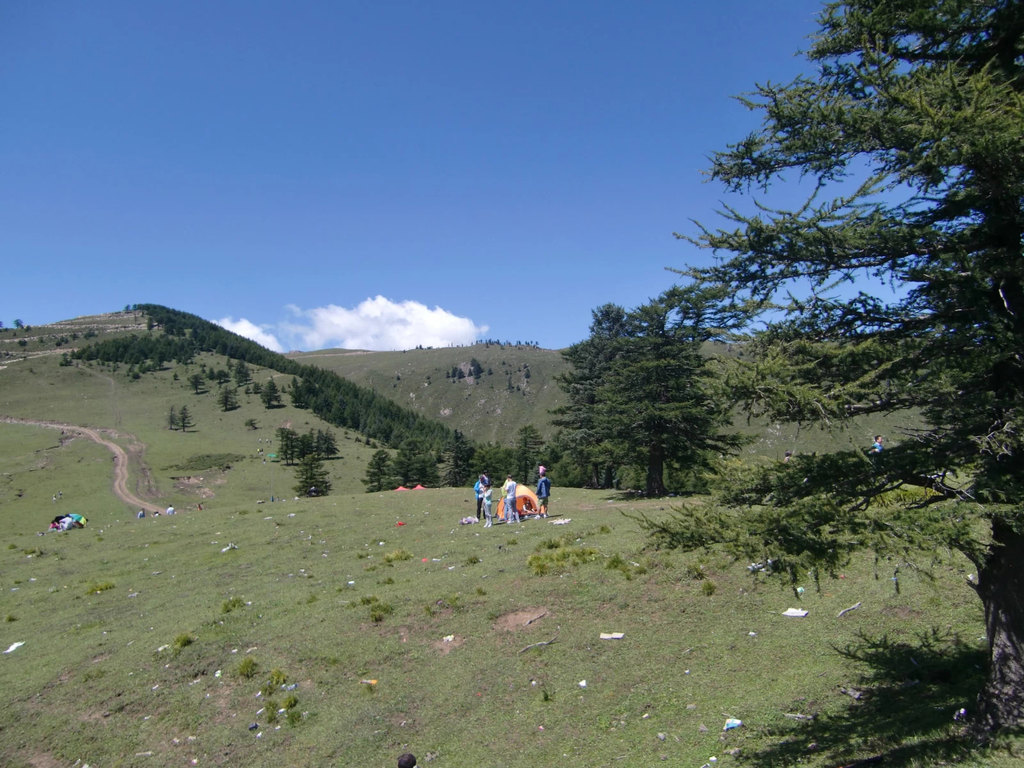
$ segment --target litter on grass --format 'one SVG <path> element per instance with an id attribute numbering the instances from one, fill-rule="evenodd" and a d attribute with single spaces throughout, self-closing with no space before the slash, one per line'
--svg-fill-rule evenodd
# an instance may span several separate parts
<path id="1" fill-rule="evenodd" d="M 618 632 L 606 633 L 602 632 L 600 635 L 600 639 L 624 639 L 624 633 Z"/>
<path id="2" fill-rule="evenodd" d="M 571 522 L 571 518 L 561 518 L 559 519 L 550 521 L 552 525 L 563 525 L 567 524 Z"/>
<path id="3" fill-rule="evenodd" d="M 728 718 L 725 723 L 722 731 L 738 728 L 742 726 L 743 724 L 741 720 L 734 718 Z"/>
<path id="4" fill-rule="evenodd" d="M 4 654 L 9 654 L 26 643 L 23 641 L 17 641 L 10 645 L 4 652 Z"/>
<path id="5" fill-rule="evenodd" d="M 803 609 L 793 608 L 789 608 L 781 615 L 792 617 L 804 617 L 808 615 L 808 611 Z"/>

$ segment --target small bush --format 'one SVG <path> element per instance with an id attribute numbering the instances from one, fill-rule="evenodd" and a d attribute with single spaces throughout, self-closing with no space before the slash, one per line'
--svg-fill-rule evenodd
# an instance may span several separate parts
<path id="1" fill-rule="evenodd" d="M 236 669 L 236 674 L 240 677 L 247 679 L 253 678 L 257 672 L 258 669 L 258 665 L 252 657 L 246 656 L 238 665 Z"/>
<path id="2" fill-rule="evenodd" d="M 391 604 L 382 602 L 374 605 L 370 611 L 370 618 L 375 623 L 380 623 L 389 615 L 393 613 L 394 609 Z"/>
<path id="3" fill-rule="evenodd" d="M 197 638 L 193 635 L 189 633 L 182 633 L 175 637 L 172 643 L 172 648 L 176 651 L 180 651 L 186 647 L 196 642 Z"/>
<path id="4" fill-rule="evenodd" d="M 225 614 L 229 613 L 234 610 L 242 608 L 245 604 L 241 598 L 237 597 L 232 597 L 224 602 L 221 608 L 221 612 Z"/>
<path id="5" fill-rule="evenodd" d="M 606 562 L 606 569 L 611 570 L 618 570 L 624 575 L 627 580 L 632 580 L 633 574 L 630 565 L 621 555 L 615 554 Z"/>
<path id="6" fill-rule="evenodd" d="M 399 549 L 384 555 L 384 560 L 386 563 L 390 563 L 409 560 L 413 557 L 411 553 L 403 549 Z"/>
<path id="7" fill-rule="evenodd" d="M 98 594 L 115 588 L 115 584 L 112 582 L 94 582 L 90 584 L 85 593 L 86 595 Z"/>
<path id="8" fill-rule="evenodd" d="M 482 561 L 478 556 L 474 555 L 467 558 L 464 565 L 474 565 L 479 563 Z"/>
<path id="9" fill-rule="evenodd" d="M 705 596 L 712 596 L 715 592 L 717 587 L 713 581 L 709 580 L 704 580 L 702 584 L 702 591 Z"/>
<path id="10" fill-rule="evenodd" d="M 703 564 L 691 563 L 686 565 L 685 570 L 687 577 L 693 580 L 704 580 L 708 578 Z"/>

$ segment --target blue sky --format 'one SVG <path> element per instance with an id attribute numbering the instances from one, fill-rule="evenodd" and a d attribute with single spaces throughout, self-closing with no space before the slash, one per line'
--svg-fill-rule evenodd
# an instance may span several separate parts
<path id="1" fill-rule="evenodd" d="M 766 80 L 787 81 L 808 65 L 796 53 L 807 47 L 821 3 L 808 0 L 691 2 L 684 0 L 561 2 L 247 0 L 158 3 L 133 0 L 7 0 L 0 9 L 0 259 L 3 276 L 0 321 L 41 324 L 150 301 L 194 313 L 282 350 L 339 347 L 377 349 L 469 343 L 480 337 L 564 347 L 586 338 L 593 308 L 611 302 L 634 308 L 668 288 L 676 277 L 665 269 L 709 258 L 672 234 L 695 231 L 690 219 L 713 221 L 724 191 L 701 178 L 709 154 L 748 133 L 757 118 L 731 98 Z"/>

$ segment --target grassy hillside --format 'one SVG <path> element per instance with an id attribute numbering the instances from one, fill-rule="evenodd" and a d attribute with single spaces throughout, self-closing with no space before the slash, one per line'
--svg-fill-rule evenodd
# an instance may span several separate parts
<path id="1" fill-rule="evenodd" d="M 188 378 L 202 367 L 225 368 L 226 357 L 202 354 L 190 365 L 171 365 L 133 380 L 126 367 L 77 362 L 62 366 L 62 356 L 75 342 L 58 347 L 34 341 L 28 345 L 28 357 L 20 357 L 20 350 L 0 364 L 0 418 L 21 421 L 39 421 L 59 426 L 43 430 L 58 456 L 73 453 L 85 439 L 69 434 L 61 438 L 60 424 L 93 427 L 126 450 L 132 463 L 132 487 L 142 499 L 162 506 L 228 505 L 293 494 L 294 469 L 266 456 L 273 452 L 276 429 L 284 425 L 302 434 L 317 428 L 334 432 L 341 456 L 326 462 L 334 486 L 341 492 L 357 493 L 364 488 L 360 480 L 375 448 L 354 432 L 331 426 L 308 411 L 285 406 L 266 410 L 258 396 L 239 391 L 239 408 L 225 413 L 217 404 L 217 385 L 209 381 L 199 395 L 188 385 Z M 58 489 L 75 498 L 77 478 L 74 464 L 65 461 L 51 488 L 38 488 L 36 501 L 49 499 Z M 6 470 L 0 481 L 0 502 L 10 502 L 22 487 L 34 485 Z M 168 411 L 184 406 L 191 412 L 195 426 L 185 433 L 168 429 Z M 253 381 L 265 382 L 274 378 L 281 385 L 291 378 L 251 365 Z M 50 339 L 49 327 L 26 332 L 40 339 Z M 14 331 L 0 331 L 0 344 L 9 345 Z M 90 497 L 91 505 L 111 505 L 111 499 Z M 124 324 L 109 323 L 110 333 L 124 332 Z M 110 453 L 101 451 L 99 460 L 109 469 Z M 254 418 L 257 429 L 245 424 Z"/>
<path id="2" fill-rule="evenodd" d="M 398 754 L 411 750 L 429 765 L 701 766 L 714 755 L 718 766 L 769 765 L 836 766 L 867 759 L 889 766 L 957 765 L 1002 768 L 1019 763 L 1012 739 L 993 751 L 976 751 L 957 739 L 956 710 L 971 706 L 984 658 L 984 626 L 964 561 L 939 553 L 914 553 L 901 563 L 857 560 L 818 592 L 809 577 L 802 594 L 713 553 L 687 555 L 650 550 L 633 516 L 673 514 L 668 503 L 555 486 L 551 519 L 489 529 L 458 522 L 474 508 L 468 488 L 363 494 L 360 479 L 373 447 L 335 428 L 343 458 L 328 463 L 336 491 L 324 499 L 293 499 L 293 470 L 266 458 L 275 427 L 331 428 L 306 411 L 264 408 L 257 396 L 241 394 L 239 409 L 224 414 L 215 403 L 216 384 L 197 396 L 186 381 L 201 364 L 221 368 L 227 360 L 210 355 L 133 379 L 126 367 L 60 363 L 80 325 L 64 342 L 48 328 L 0 332 L 0 409 L 0 506 L 5 541 L 0 545 L 0 684 L 4 692 L 0 761 L 3 766 L 306 766 L 393 765 Z M 128 489 L 156 507 L 175 505 L 178 515 L 135 519 L 136 508 L 114 497 L 112 450 L 63 424 L 90 428 L 128 456 Z M 87 528 L 64 533 L 42 533 L 53 515 L 75 511 L 89 518 Z M 192 411 L 196 428 L 185 433 L 167 430 L 167 410 L 185 404 Z M 125 333 L 132 316 L 116 315 L 94 325 L 96 335 Z M 424 350 L 448 388 L 458 393 L 467 383 L 444 381 L 443 350 Z M 809 611 L 802 619 L 781 615 L 792 606 Z M 264 380 L 276 374 L 253 366 L 253 379 Z M 744 725 L 723 731 L 727 717 Z"/>
<path id="3" fill-rule="evenodd" d="M 550 411 L 563 402 L 563 395 L 553 378 L 567 368 L 561 352 L 522 345 L 477 344 L 472 346 L 436 349 L 420 349 L 398 352 L 371 352 L 332 350 L 288 354 L 296 361 L 329 369 L 358 384 L 369 387 L 428 418 L 439 420 L 454 429 L 458 429 L 473 441 L 511 444 L 511 437 L 522 425 L 533 424 L 546 439 L 553 435 Z M 471 375 L 472 360 L 479 362 L 482 372 L 477 378 Z"/>

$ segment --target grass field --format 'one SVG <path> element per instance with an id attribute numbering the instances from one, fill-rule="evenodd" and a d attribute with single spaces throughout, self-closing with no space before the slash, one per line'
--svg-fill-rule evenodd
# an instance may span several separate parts
<path id="1" fill-rule="evenodd" d="M 303 410 L 263 408 L 256 396 L 243 396 L 239 410 L 220 412 L 213 391 L 196 396 L 186 383 L 190 368 L 172 368 L 135 379 L 109 367 L 64 366 L 33 336 L 39 354 L 6 362 L 0 373 L 0 417 L 93 426 L 129 453 L 130 491 L 180 513 L 135 519 L 136 509 L 113 497 L 111 451 L 51 425 L 0 422 L 0 651 L 1 690 L 0 765 L 17 768 L 71 766 L 391 766 L 405 750 L 436 766 L 702 766 L 715 756 L 717 766 L 1016 766 L 1024 744 L 1010 738 L 983 752 L 960 739 L 956 711 L 971 708 L 983 671 L 985 641 L 980 605 L 967 585 L 967 563 L 942 553 L 922 553 L 911 562 L 852 561 L 841 578 L 815 585 L 809 574 L 800 592 L 717 554 L 654 551 L 630 514 L 673 515 L 681 500 L 661 501 L 555 486 L 551 519 L 489 529 L 458 523 L 475 509 L 469 488 L 364 494 L 359 480 L 374 449 L 355 435 L 336 430 L 342 457 L 328 463 L 336 491 L 324 499 L 293 499 L 293 469 L 263 458 L 278 425 L 304 431 L 327 426 Z M 87 528 L 64 533 L 42 533 L 55 513 L 75 511 L 90 519 Z M 167 409 L 184 404 L 193 412 L 197 427 L 186 433 L 166 429 Z M 790 438 L 815 451 L 817 437 L 779 432 L 759 435 L 764 456 Z M 782 615 L 789 607 L 808 611 L 803 618 Z M 730 717 L 743 726 L 723 730 Z"/>
<path id="2" fill-rule="evenodd" d="M 636 502 L 581 489 L 559 491 L 552 506 L 562 517 L 488 529 L 457 524 L 471 509 L 470 493 L 456 489 L 335 496 L 136 519 L 129 514 L 92 512 L 86 529 L 39 535 L 55 502 L 5 512 L 2 647 L 24 642 L 0 660 L 6 714 L 0 733 L 0 763 L 11 766 L 66 765 L 389 765 L 406 749 L 438 765 L 699 765 L 714 755 L 720 765 L 839 765 L 882 754 L 886 765 L 1015 765 L 1010 752 L 957 753 L 955 711 L 970 705 L 983 657 L 982 620 L 957 562 L 935 564 L 933 581 L 903 565 L 898 583 L 891 580 L 893 564 L 853 563 L 843 578 L 800 595 L 722 558 L 650 551 L 627 511 L 663 514 L 661 502 Z M 781 615 L 790 606 L 808 610 L 802 619 Z M 722 731 L 729 717 L 743 721 L 741 728 Z"/>

